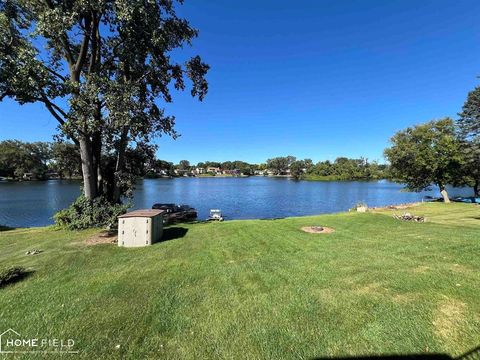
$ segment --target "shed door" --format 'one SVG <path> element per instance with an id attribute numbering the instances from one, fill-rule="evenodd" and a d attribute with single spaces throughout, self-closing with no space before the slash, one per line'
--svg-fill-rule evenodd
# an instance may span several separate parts
<path id="1" fill-rule="evenodd" d="M 135 223 L 133 227 L 133 233 L 134 242 L 133 246 L 144 246 L 149 244 L 149 241 L 148 243 L 150 229 L 149 228 L 149 224 L 151 220 L 149 218 L 139 217 L 135 219 Z"/>
<path id="2" fill-rule="evenodd" d="M 142 229 L 143 231 L 143 239 L 142 246 L 148 245 L 151 244 L 151 239 L 152 233 L 151 235 L 152 228 L 151 224 L 152 222 L 152 218 L 144 218 L 142 219 L 143 225 Z"/>

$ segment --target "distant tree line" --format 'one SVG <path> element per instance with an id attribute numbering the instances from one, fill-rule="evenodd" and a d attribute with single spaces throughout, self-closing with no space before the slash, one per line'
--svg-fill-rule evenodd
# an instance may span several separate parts
<path id="1" fill-rule="evenodd" d="M 386 178 L 386 165 L 381 165 L 376 162 L 369 162 L 366 158 L 352 159 L 344 157 L 339 157 L 332 162 L 328 160 L 315 163 L 310 159 L 297 160 L 296 157 L 290 155 L 285 157 L 278 157 L 266 160 L 265 169 L 275 175 L 288 175 L 296 179 L 319 180 L 372 180 Z"/>
<path id="2" fill-rule="evenodd" d="M 59 142 L 52 143 L 46 142 L 23 142 L 16 140 L 6 140 L 0 142 L 0 176 L 15 179 L 19 179 L 24 178 L 25 174 L 29 174 L 31 178 L 40 179 L 45 179 L 48 173 L 57 173 L 59 178 L 72 178 L 81 174 L 80 163 L 80 156 L 78 150 L 75 145 L 69 143 Z"/>
<path id="3" fill-rule="evenodd" d="M 197 173 L 200 168 L 204 174 L 209 169 L 217 169 L 221 171 L 232 172 L 248 176 L 255 175 L 290 176 L 296 179 L 329 180 L 362 180 L 379 179 L 385 177 L 385 165 L 380 165 L 363 158 L 357 159 L 349 159 L 341 156 L 334 161 L 321 161 L 315 164 L 311 159 L 298 160 L 293 156 L 278 157 L 267 159 L 265 163 L 253 164 L 240 160 L 220 162 L 212 161 L 204 161 L 193 165 L 187 160 L 182 160 L 177 164 L 165 160 L 157 159 L 155 155 L 155 148 L 148 146 L 138 146 L 126 151 L 125 167 L 130 175 L 130 182 L 139 177 L 148 177 L 153 178 L 163 176 L 174 177 L 187 173 Z M 15 179 L 24 179 L 27 173 L 29 178 L 40 180 L 53 177 L 64 178 L 82 178 L 80 155 L 78 148 L 75 144 L 67 142 L 24 142 L 17 140 L 6 140 L 0 142 L 0 176 Z M 104 176 L 112 174 L 115 167 L 115 157 L 105 154 L 102 161 L 104 169 L 112 169 L 112 172 L 106 172 Z"/>
<path id="4" fill-rule="evenodd" d="M 307 172 L 308 175 L 313 178 L 317 177 L 326 179 L 347 180 L 373 180 L 384 179 L 388 177 L 387 166 L 374 161 L 370 161 L 365 158 L 355 159 L 351 159 L 344 157 L 340 157 L 332 162 L 328 161 L 319 162 L 310 168 Z"/>
<path id="5" fill-rule="evenodd" d="M 169 176 L 177 176 L 181 173 L 198 173 L 197 169 L 202 169 L 206 173 L 208 168 L 214 168 L 226 171 L 237 171 L 242 174 L 248 176 L 253 174 L 258 169 L 258 165 L 245 162 L 239 160 L 222 162 L 208 161 L 200 162 L 196 164 L 192 164 L 187 160 L 182 160 L 177 164 L 164 160 L 155 159 L 151 168 L 147 172 L 147 177 L 157 177 L 159 174 Z"/>
<path id="6" fill-rule="evenodd" d="M 17 140 L 5 140 L 0 142 L 0 176 L 15 180 L 26 179 L 32 179 L 41 180 L 53 177 L 58 178 L 81 178 L 82 174 L 81 169 L 81 163 L 79 149 L 75 144 L 67 142 L 24 142 Z M 125 167 L 134 177 L 144 176 L 146 173 L 146 169 L 150 168 L 154 157 L 154 148 L 147 146 L 138 146 L 135 148 L 128 148 L 126 152 Z M 113 176 L 113 170 L 115 168 L 115 157 L 106 155 L 102 158 L 104 168 L 112 170 L 112 172 L 107 172 L 104 176 Z M 113 192 L 113 188 L 105 190 Z"/>
<path id="7" fill-rule="evenodd" d="M 445 185 L 472 186 L 475 196 L 480 196 L 480 138 L 479 131 L 480 87 L 471 92 L 457 121 L 448 118 L 432 121 L 400 131 L 391 138 L 392 146 L 385 150 L 385 156 L 390 161 L 390 166 L 363 158 L 355 159 L 340 157 L 332 161 L 327 160 L 315 163 L 310 159 L 299 160 L 293 156 L 271 158 L 260 164 L 251 164 L 241 160 L 223 162 L 205 161 L 193 165 L 187 160 L 182 160 L 177 164 L 156 158 L 154 148 L 146 146 L 139 146 L 126 152 L 126 166 L 133 182 L 137 177 L 158 177 L 159 171 L 164 176 L 177 176 L 200 169 L 218 169 L 224 171 L 235 171 L 246 176 L 255 175 L 290 176 L 295 179 L 318 180 L 374 180 L 387 178 L 406 184 L 407 188 L 414 191 L 420 191 L 436 184 L 447 203 L 449 199 Z M 0 176 L 15 179 L 23 179 L 26 174 L 28 179 L 67 178 L 81 178 L 80 157 L 78 147 L 69 142 L 24 142 L 16 140 L 0 141 Z M 104 167 L 112 169 L 111 175 L 115 166 L 115 157 L 104 156 Z"/>
<path id="8" fill-rule="evenodd" d="M 223 172 L 235 171 L 236 173 L 249 176 L 254 175 L 289 176 L 295 179 L 320 180 L 372 180 L 386 178 L 387 176 L 386 165 L 379 164 L 375 161 L 370 163 L 366 158 L 355 159 L 351 159 L 344 157 L 339 157 L 334 162 L 326 161 L 321 161 L 315 164 L 311 159 L 306 159 L 300 160 L 291 155 L 283 157 L 278 157 L 267 159 L 264 163 L 254 164 L 239 160 L 222 162 L 208 161 L 199 162 L 195 165 L 186 160 L 182 160 L 177 164 L 163 160 L 155 160 L 153 168 L 148 171 L 146 176 L 153 177 L 159 174 L 170 176 L 176 176 L 179 174 L 189 173 L 198 174 L 200 170 L 213 174 L 209 169 L 217 169 Z"/>

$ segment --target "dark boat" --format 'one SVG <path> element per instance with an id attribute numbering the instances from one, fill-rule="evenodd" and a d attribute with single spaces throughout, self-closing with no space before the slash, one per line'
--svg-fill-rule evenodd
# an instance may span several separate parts
<path id="1" fill-rule="evenodd" d="M 480 204 L 480 197 L 455 197 L 457 198 L 453 198 L 452 201 L 456 202 Z"/>
<path id="2" fill-rule="evenodd" d="M 184 222 L 193 221 L 197 219 L 197 210 L 194 208 L 187 205 L 165 204 L 157 203 L 152 206 L 152 209 L 165 210 L 164 221 L 165 224 L 169 224 L 179 222 Z"/>

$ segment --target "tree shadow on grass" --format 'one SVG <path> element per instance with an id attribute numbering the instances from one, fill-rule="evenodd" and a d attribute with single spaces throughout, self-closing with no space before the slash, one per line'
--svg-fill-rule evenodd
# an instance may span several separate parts
<path id="1" fill-rule="evenodd" d="M 185 236 L 189 229 L 181 227 L 174 226 L 172 227 L 168 227 L 163 230 L 163 234 L 161 239 L 159 242 L 169 241 L 172 240 L 182 238 Z"/>
<path id="2" fill-rule="evenodd" d="M 0 232 L 13 230 L 16 228 L 6 226 L 0 225 Z"/>
<path id="3" fill-rule="evenodd" d="M 480 346 L 458 357 L 453 357 L 449 355 L 445 354 L 415 354 L 393 355 L 381 355 L 363 356 L 341 357 L 337 357 L 323 358 L 319 357 L 313 359 L 318 360 L 475 360 L 480 359 Z"/>
<path id="4" fill-rule="evenodd" d="M 404 355 L 383 355 L 361 356 L 344 357 L 318 358 L 314 358 L 314 360 L 454 360 L 451 356 L 444 354 L 408 354 Z"/>
<path id="5" fill-rule="evenodd" d="M 0 289 L 4 288 L 8 286 L 19 282 L 33 275 L 34 271 L 32 270 L 27 270 L 23 268 L 17 267 L 15 268 L 11 268 L 4 271 L 0 275 Z"/>

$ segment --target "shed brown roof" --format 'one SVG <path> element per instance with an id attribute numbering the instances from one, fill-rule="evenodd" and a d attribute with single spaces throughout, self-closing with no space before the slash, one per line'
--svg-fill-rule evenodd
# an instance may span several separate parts
<path id="1" fill-rule="evenodd" d="M 152 209 L 138 209 L 140 210 L 135 210 L 119 216 L 118 218 L 140 217 L 153 217 L 159 215 L 160 215 L 165 212 L 164 210 Z"/>

